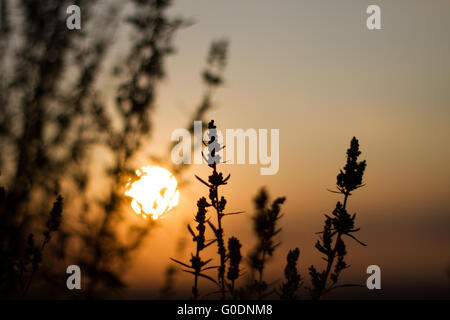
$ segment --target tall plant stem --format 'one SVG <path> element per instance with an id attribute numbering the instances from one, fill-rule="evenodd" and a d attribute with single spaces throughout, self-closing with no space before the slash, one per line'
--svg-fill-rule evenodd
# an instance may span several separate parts
<path id="1" fill-rule="evenodd" d="M 266 256 L 266 251 L 263 251 L 262 256 L 262 260 L 261 258 L 262 263 L 261 267 L 259 270 L 259 281 L 260 285 L 263 283 L 263 273 L 265 264 Z M 258 298 L 260 301 L 263 297 L 263 289 L 260 287 L 258 289 Z"/>
<path id="2" fill-rule="evenodd" d="M 198 292 L 198 276 L 200 272 L 199 270 L 195 270 L 194 280 L 193 293 L 193 299 L 196 300 L 197 300 L 199 295 Z M 200 251 L 198 246 L 197 244 L 196 254 L 196 258 L 199 259 L 199 253 Z"/>
<path id="3" fill-rule="evenodd" d="M 330 256 L 328 256 L 327 266 L 325 274 L 324 283 L 324 289 L 325 291 L 326 287 L 331 270 L 336 256 L 337 246 L 341 238 L 342 234 L 338 232 L 337 237 L 334 246 L 334 247 Z M 344 195 L 343 209 L 345 210 L 349 194 L 347 191 Z M 319 299 L 321 298 L 319 295 Z"/>
<path id="4" fill-rule="evenodd" d="M 218 205 L 219 201 L 218 191 L 218 187 L 214 187 L 214 207 L 216 211 L 217 215 L 218 225 L 217 234 L 216 234 L 218 246 L 218 251 L 220 258 L 220 265 L 218 271 L 218 278 L 220 286 L 221 294 L 221 298 L 225 300 L 225 267 L 226 251 L 223 239 L 222 219 L 223 215 Z M 213 166 L 214 173 L 217 173 L 216 168 L 215 162 Z"/>

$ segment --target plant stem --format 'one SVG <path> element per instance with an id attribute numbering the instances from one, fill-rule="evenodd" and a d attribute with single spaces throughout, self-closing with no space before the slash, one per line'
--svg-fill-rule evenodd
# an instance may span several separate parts
<path id="1" fill-rule="evenodd" d="M 339 242 L 342 235 L 341 233 L 338 233 L 337 236 L 331 255 L 328 256 L 327 262 L 327 266 L 325 274 L 323 291 L 325 291 L 329 276 L 336 256 L 337 246 Z M 344 195 L 343 209 L 345 210 L 349 194 L 347 191 Z M 322 291 L 319 297 L 320 300 L 320 298 L 323 292 Z"/>
<path id="2" fill-rule="evenodd" d="M 218 252 L 220 256 L 220 261 L 219 274 L 218 276 L 221 289 L 221 293 L 222 299 L 225 299 L 225 264 L 226 252 L 223 239 L 222 219 L 223 215 L 219 207 L 219 202 L 218 187 L 215 187 L 214 190 L 215 203 L 214 208 L 216 209 L 218 222 L 218 229 L 217 238 L 218 248 Z M 214 173 L 216 173 L 216 165 L 214 162 Z"/>
<path id="3" fill-rule="evenodd" d="M 198 298 L 198 275 L 200 272 L 200 270 L 195 270 L 194 281 L 193 292 L 193 296 L 194 300 L 197 300 Z M 199 254 L 200 250 L 199 249 L 198 244 L 197 242 L 196 257 L 198 260 L 199 258 Z"/>
<path id="4" fill-rule="evenodd" d="M 37 270 L 33 269 L 28 280 L 23 292 L 23 297 L 25 297 L 28 292 L 35 274 Z M 47 238 L 46 240 L 45 238 L 41 246 L 40 251 L 42 255 L 42 253 L 45 247 L 48 242 Z"/>
<path id="5" fill-rule="evenodd" d="M 263 280 L 263 274 L 265 262 L 266 251 L 263 251 L 262 256 L 261 263 L 261 267 L 259 270 L 259 281 L 260 285 L 258 288 L 258 299 L 260 299 L 261 301 L 263 294 L 263 290 L 261 286 L 262 286 Z"/>

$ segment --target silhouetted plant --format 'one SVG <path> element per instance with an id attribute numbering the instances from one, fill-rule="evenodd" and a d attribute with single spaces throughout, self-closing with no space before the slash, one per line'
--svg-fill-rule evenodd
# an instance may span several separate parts
<path id="1" fill-rule="evenodd" d="M 223 174 L 217 171 L 217 163 L 220 163 L 220 157 L 217 153 L 221 147 L 217 141 L 216 127 L 213 120 L 208 125 L 208 134 L 210 139 L 207 143 L 209 155 L 204 156 L 208 164 L 213 170 L 212 174 L 208 178 L 209 184 L 197 176 L 195 177 L 209 188 L 209 199 L 217 215 L 217 228 L 212 222 L 208 221 L 208 223 L 213 231 L 217 241 L 218 251 L 220 259 L 220 264 L 218 270 L 218 279 L 220 286 L 222 297 L 223 300 L 225 297 L 225 270 L 226 250 L 224 242 L 224 233 L 222 225 L 222 219 L 224 216 L 224 211 L 226 204 L 226 200 L 222 195 L 219 200 L 219 187 L 226 184 L 230 177 L 230 175 L 223 179 Z"/>
<path id="2" fill-rule="evenodd" d="M 217 226 L 209 220 L 206 221 L 213 232 L 215 239 L 207 243 L 207 247 L 214 242 L 217 242 L 219 261 L 219 266 L 210 267 L 202 270 L 217 268 L 218 272 L 217 283 L 220 289 L 221 298 L 226 299 L 227 287 L 234 288 L 234 280 L 236 280 L 239 273 L 239 265 L 240 259 L 238 259 L 240 253 L 237 248 L 239 243 L 237 239 L 231 241 L 233 252 L 230 256 L 227 252 L 224 241 L 223 217 L 241 213 L 237 212 L 225 213 L 226 200 L 224 196 L 219 196 L 219 187 L 225 185 L 230 178 L 230 175 L 224 178 L 222 172 L 218 172 L 217 168 L 217 164 L 221 163 L 221 158 L 218 152 L 223 149 L 217 140 L 217 131 L 213 119 L 208 124 L 208 135 L 209 139 L 205 144 L 208 148 L 208 154 L 201 152 L 208 165 L 212 170 L 211 174 L 208 178 L 208 182 L 197 176 L 195 176 L 199 181 L 208 187 L 209 191 L 209 203 L 205 198 L 201 198 L 202 206 L 208 207 L 211 206 L 215 211 L 217 219 Z M 225 277 L 227 259 L 233 257 L 232 269 L 229 275 L 232 279 L 233 284 L 228 286 Z M 189 227 L 189 231 L 194 237 L 194 242 L 199 237 Z M 194 280 L 194 285 L 193 292 L 197 292 L 197 286 L 196 277 Z M 172 259 L 176 262 L 185 266 L 182 262 Z M 197 271 L 199 266 L 204 266 L 200 262 L 197 266 Z M 204 277 L 209 279 L 210 277 L 203 275 Z M 201 229 L 204 233 L 203 225 Z M 191 264 L 190 268 L 195 267 Z M 196 274 L 196 271 L 190 273 Z M 197 276 L 203 276 L 198 273 Z M 205 237 L 203 232 L 202 237 Z"/>
<path id="3" fill-rule="evenodd" d="M 190 265 L 177 260 L 171 257 L 171 260 L 189 269 L 183 269 L 183 271 L 190 273 L 194 275 L 194 284 L 192 288 L 193 297 L 195 300 L 199 298 L 198 282 L 198 278 L 202 277 L 211 281 L 217 284 L 217 282 L 212 278 L 202 272 L 210 269 L 217 268 L 215 267 L 206 267 L 207 264 L 213 260 L 210 259 L 203 261 L 200 256 L 201 251 L 209 246 L 216 241 L 215 239 L 207 242 L 205 236 L 207 217 L 206 219 L 207 207 L 211 206 L 204 197 L 203 197 L 198 200 L 197 204 L 198 210 L 194 220 L 197 222 L 196 228 L 198 232 L 196 234 L 188 224 L 188 229 L 192 236 L 193 240 L 196 244 L 196 255 L 191 254 Z"/>
<path id="4" fill-rule="evenodd" d="M 299 256 L 300 252 L 298 248 L 293 249 L 295 250 L 290 250 L 287 256 L 287 264 L 284 271 L 286 281 L 282 284 L 280 298 L 284 300 L 294 300 L 298 298 L 297 292 L 300 288 L 302 279 L 297 269 L 297 263 Z"/>
<path id="5" fill-rule="evenodd" d="M 303 280 L 298 270 L 297 265 L 300 254 L 298 247 L 289 251 L 284 272 L 285 280 L 278 290 L 267 291 L 269 286 L 263 276 L 266 265 L 278 245 L 274 237 L 282 230 L 277 226 L 281 216 L 281 207 L 285 202 L 285 197 L 279 197 L 270 203 L 267 191 L 263 187 L 254 199 L 256 212 L 253 217 L 253 226 L 257 241 L 255 248 L 249 253 L 249 264 L 252 271 L 252 281 L 244 288 L 235 288 L 235 281 L 240 275 L 240 264 L 242 257 L 240 250 L 242 246 L 238 239 L 234 237 L 228 239 L 228 253 L 223 243 L 223 237 L 222 218 L 228 213 L 224 213 L 226 201 L 222 196 L 219 201 L 218 188 L 226 184 L 230 177 L 223 178 L 223 174 L 217 171 L 217 163 L 220 163 L 220 156 L 215 153 L 223 149 L 216 141 L 216 127 L 212 121 L 208 124 L 209 132 L 209 139 L 207 143 L 209 154 L 203 156 L 213 170 L 207 182 L 196 176 L 199 181 L 208 186 L 210 192 L 209 196 L 210 202 L 203 198 L 198 202 L 202 204 L 199 208 L 213 207 L 217 213 L 218 221 L 218 227 L 204 218 L 203 214 L 195 221 L 200 222 L 198 235 L 188 226 L 195 242 L 204 244 L 205 220 L 209 224 L 216 238 L 207 245 L 217 241 L 219 258 L 221 263 L 218 267 L 218 282 L 211 280 L 219 285 L 222 298 L 226 298 L 226 292 L 222 282 L 229 289 L 231 299 L 249 299 L 253 298 L 262 299 L 267 297 L 273 292 L 277 293 L 282 300 L 294 300 L 299 298 L 298 293 L 303 285 Z M 325 257 L 323 258 L 327 263 L 325 270 L 319 273 L 313 265 L 309 269 L 311 280 L 310 295 L 312 299 L 319 299 L 332 290 L 342 287 L 357 286 L 350 284 L 338 285 L 339 276 L 344 269 L 348 268 L 345 258 L 347 252 L 343 237 L 349 237 L 364 245 L 353 234 L 361 229 L 355 227 L 356 214 L 350 215 L 346 209 L 347 202 L 353 191 L 363 186 L 362 180 L 366 165 L 366 161 L 357 161 L 360 155 L 358 139 L 353 138 L 347 153 L 347 163 L 337 176 L 337 191 L 331 191 L 344 195 L 343 205 L 339 201 L 331 215 L 326 215 L 323 231 L 315 246 Z M 197 249 L 197 256 L 192 255 L 191 266 L 173 259 L 177 263 L 194 270 L 189 272 L 195 275 L 193 291 L 194 297 L 198 297 L 197 279 L 202 271 L 216 267 L 203 268 L 211 259 L 204 262 L 200 259 Z M 231 283 L 226 283 L 224 277 L 226 260 L 229 262 L 227 278 Z"/>
<path id="6" fill-rule="evenodd" d="M 255 199 L 256 212 L 253 218 L 253 228 L 258 240 L 256 247 L 250 255 L 250 267 L 257 273 L 257 277 L 254 281 L 252 289 L 256 291 L 258 299 L 262 299 L 264 296 L 268 286 L 267 285 L 263 278 L 263 273 L 266 263 L 273 255 L 275 248 L 280 244 L 275 242 L 275 236 L 282 230 L 278 226 L 278 221 L 281 217 L 281 205 L 285 202 L 285 197 L 280 197 L 275 199 L 269 207 L 268 202 L 268 195 L 265 189 L 263 187 Z"/>
<path id="7" fill-rule="evenodd" d="M 351 196 L 353 191 L 363 186 L 362 180 L 366 165 L 366 160 L 358 162 L 360 154 L 358 141 L 354 136 L 351 142 L 350 147 L 347 151 L 347 161 L 344 169 L 340 171 L 337 177 L 337 190 L 331 192 L 343 194 L 344 198 L 343 203 L 337 202 L 336 206 L 331 215 L 325 215 L 326 218 L 323 231 L 321 233 L 321 239 L 317 241 L 315 248 L 326 257 L 323 258 L 327 263 L 326 268 L 319 273 L 313 265 L 309 268 L 312 284 L 310 291 L 312 299 L 319 299 L 324 295 L 334 289 L 353 285 L 337 285 L 341 272 L 348 267 L 344 259 L 347 253 L 344 240 L 344 236 L 348 236 L 364 246 L 366 245 L 358 240 L 353 234 L 361 229 L 355 227 L 355 222 L 356 214 L 350 215 L 346 209 L 348 197 Z"/>
<path id="8" fill-rule="evenodd" d="M 176 293 L 175 288 L 175 274 L 176 276 L 178 270 L 175 266 L 171 265 L 169 265 L 166 269 L 164 274 L 165 278 L 164 284 L 160 290 L 159 295 L 159 299 L 162 300 L 167 300 L 175 297 Z"/>
<path id="9" fill-rule="evenodd" d="M 238 239 L 234 237 L 230 237 L 228 241 L 228 256 L 229 266 L 227 274 L 227 278 L 231 281 L 230 288 L 231 297 L 235 297 L 235 282 L 240 275 L 240 269 L 239 267 L 241 262 L 242 256 L 240 250 L 242 246 Z"/>
<path id="10" fill-rule="evenodd" d="M 46 246 L 50 241 L 52 233 L 57 232 L 61 224 L 63 205 L 63 200 L 61 196 L 58 196 L 51 210 L 43 232 L 42 231 L 43 239 L 41 245 L 36 245 L 34 234 L 30 233 L 27 238 L 26 244 L 23 255 L 20 259 L 13 259 L 7 256 L 8 252 L 3 251 L 0 256 L 1 264 L 0 292 L 3 294 L 9 294 L 21 296 L 25 296 L 31 285 L 35 274 L 38 270 L 43 259 L 43 253 Z M 3 188 L 1 188 L 0 195 L 0 207 L 3 211 L 4 207 L 5 192 Z M 5 212 L 0 212 L 1 216 Z"/>

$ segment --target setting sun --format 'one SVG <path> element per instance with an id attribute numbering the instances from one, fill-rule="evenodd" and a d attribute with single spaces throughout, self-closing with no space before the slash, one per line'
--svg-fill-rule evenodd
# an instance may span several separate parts
<path id="1" fill-rule="evenodd" d="M 129 182 L 125 194 L 133 199 L 131 205 L 134 211 L 145 218 L 151 217 L 152 219 L 156 219 L 169 211 L 179 203 L 179 190 L 177 190 L 177 180 L 169 171 L 163 168 L 155 166 L 145 166 L 135 171 L 139 179 Z"/>

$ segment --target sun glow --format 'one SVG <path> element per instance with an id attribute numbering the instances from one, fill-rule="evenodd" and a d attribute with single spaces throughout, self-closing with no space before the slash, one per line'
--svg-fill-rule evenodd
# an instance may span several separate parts
<path id="1" fill-rule="evenodd" d="M 173 175 L 167 170 L 163 168 L 155 166 L 145 166 L 135 171 L 139 179 L 129 182 L 127 185 L 126 195 L 132 198 L 131 206 L 136 213 L 146 218 L 158 219 L 162 215 L 168 212 L 179 203 L 179 190 L 177 190 L 177 181 Z"/>

